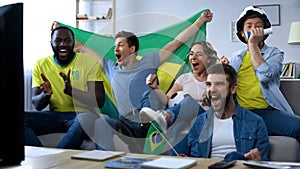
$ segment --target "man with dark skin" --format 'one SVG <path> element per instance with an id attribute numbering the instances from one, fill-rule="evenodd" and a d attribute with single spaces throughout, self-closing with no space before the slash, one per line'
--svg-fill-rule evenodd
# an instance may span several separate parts
<path id="1" fill-rule="evenodd" d="M 62 26 L 54 29 L 51 34 L 51 44 L 54 55 L 38 60 L 33 69 L 32 76 L 32 103 L 38 111 L 25 111 L 25 145 L 43 146 L 37 136 L 52 133 L 66 133 L 65 135 L 57 146 L 59 148 L 66 148 L 79 149 L 82 142 L 87 136 L 83 128 L 90 125 L 83 125 L 88 123 L 83 115 L 88 113 L 99 114 L 99 109 L 104 105 L 105 97 L 105 93 L 103 83 L 103 72 L 98 60 L 90 55 L 74 52 L 74 47 L 75 43 L 73 31 L 66 27 Z M 44 110 L 49 104 L 49 110 Z"/>

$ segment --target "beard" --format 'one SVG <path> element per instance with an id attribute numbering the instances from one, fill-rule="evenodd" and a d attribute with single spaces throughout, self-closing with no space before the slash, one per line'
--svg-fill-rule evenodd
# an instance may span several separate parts
<path id="1" fill-rule="evenodd" d="M 66 49 L 67 51 L 67 55 L 65 56 L 60 56 L 59 50 L 60 50 L 59 48 L 52 46 L 53 54 L 54 52 L 54 57 L 59 64 L 64 65 L 70 63 L 70 60 L 71 62 L 74 56 L 74 53 L 72 49 L 74 49 L 74 44 L 70 47 L 72 48 L 67 47 Z"/>

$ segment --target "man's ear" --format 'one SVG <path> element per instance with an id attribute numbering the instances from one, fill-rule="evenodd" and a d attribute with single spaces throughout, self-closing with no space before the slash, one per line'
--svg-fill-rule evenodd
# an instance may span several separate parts
<path id="1" fill-rule="evenodd" d="M 135 47 L 134 45 L 130 47 L 130 52 L 131 54 L 135 53 L 136 45 Z"/>
<path id="2" fill-rule="evenodd" d="M 237 90 L 237 86 L 238 86 L 236 82 L 235 84 L 233 84 L 231 88 L 231 92 L 232 94 L 236 94 Z"/>
<path id="3" fill-rule="evenodd" d="M 245 40 L 246 36 L 244 31 L 240 31 L 241 36 L 242 36 Z"/>

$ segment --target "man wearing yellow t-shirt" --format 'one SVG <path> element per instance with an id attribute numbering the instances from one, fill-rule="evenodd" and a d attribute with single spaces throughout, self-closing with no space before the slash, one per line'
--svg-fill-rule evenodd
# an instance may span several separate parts
<path id="1" fill-rule="evenodd" d="M 74 52 L 74 34 L 72 30 L 66 27 L 61 26 L 52 30 L 51 37 L 51 45 L 54 53 L 53 56 L 48 56 L 37 61 L 32 72 L 32 102 L 38 111 L 26 111 L 24 116 L 25 118 L 25 145 L 36 146 L 43 146 L 37 136 L 52 133 L 66 133 L 65 135 L 57 146 L 59 148 L 64 148 L 79 149 L 82 142 L 87 136 L 81 123 L 84 123 L 84 115 L 91 112 L 97 115 L 105 100 L 105 95 L 103 83 L 103 73 L 99 61 L 95 58 L 86 54 Z M 42 111 L 48 106 L 49 110 Z"/>
<path id="2" fill-rule="evenodd" d="M 269 35 L 265 32 L 267 28 L 272 29 L 271 24 L 266 14 L 262 9 L 255 6 L 249 6 L 244 9 L 237 21 L 237 35 L 240 40 L 247 45 L 247 49 L 240 50 L 234 53 L 230 60 L 229 64 L 232 65 L 238 74 L 237 102 L 243 107 L 259 115 L 263 118 L 268 130 L 269 135 L 284 135 L 300 139 L 300 117 L 294 114 L 291 108 L 279 89 L 280 81 L 280 76 L 282 68 L 282 63 L 284 59 L 284 52 L 277 48 L 266 45 L 264 41 Z M 225 58 L 221 58 L 222 61 Z"/>

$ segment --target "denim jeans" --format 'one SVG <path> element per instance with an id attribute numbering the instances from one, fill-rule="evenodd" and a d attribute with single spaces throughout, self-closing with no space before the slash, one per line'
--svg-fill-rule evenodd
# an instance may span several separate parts
<path id="1" fill-rule="evenodd" d="M 119 148 L 122 147 L 121 150 L 126 152 L 127 148 L 129 152 L 136 153 L 143 153 L 143 149 L 145 140 L 148 130 L 149 126 L 142 126 L 138 123 L 129 120 L 121 116 L 120 120 L 113 119 L 109 118 L 100 118 L 96 120 L 95 125 L 95 135 L 96 145 L 97 149 L 102 150 L 108 150 L 112 151 L 116 150 L 115 144 L 117 136 L 117 140 L 121 140 L 117 143 Z"/>
<path id="2" fill-rule="evenodd" d="M 25 145 L 34 146 L 43 146 L 37 136 L 46 134 L 55 133 L 66 133 L 62 139 L 57 146 L 57 148 L 79 149 L 83 141 L 87 136 L 80 123 L 75 112 L 64 112 L 42 111 L 25 111 L 24 116 L 24 125 Z"/>
<path id="3" fill-rule="evenodd" d="M 273 108 L 271 107 L 267 107 L 269 108 L 250 110 L 253 112 L 262 117 L 265 123 L 268 130 L 269 135 L 280 135 L 293 137 L 299 140 L 300 140 L 300 116 L 286 112 L 281 111 Z"/>
<path id="4" fill-rule="evenodd" d="M 159 96 L 153 89 L 149 89 L 144 91 L 141 98 L 139 106 L 134 111 L 130 112 L 125 116 L 120 115 L 119 119 L 112 119 L 107 116 L 103 116 L 95 121 L 95 135 L 96 145 L 97 149 L 102 150 L 115 150 L 114 138 L 119 137 L 117 138 L 123 141 L 122 145 L 127 146 L 125 149 L 128 148 L 130 152 L 137 153 L 143 153 L 143 148 L 146 136 L 150 125 L 145 124 L 144 126 L 139 123 L 139 112 L 141 108 L 145 107 L 149 107 L 153 109 L 153 110 L 164 109 L 166 105 L 161 102 L 160 94 Z"/>

